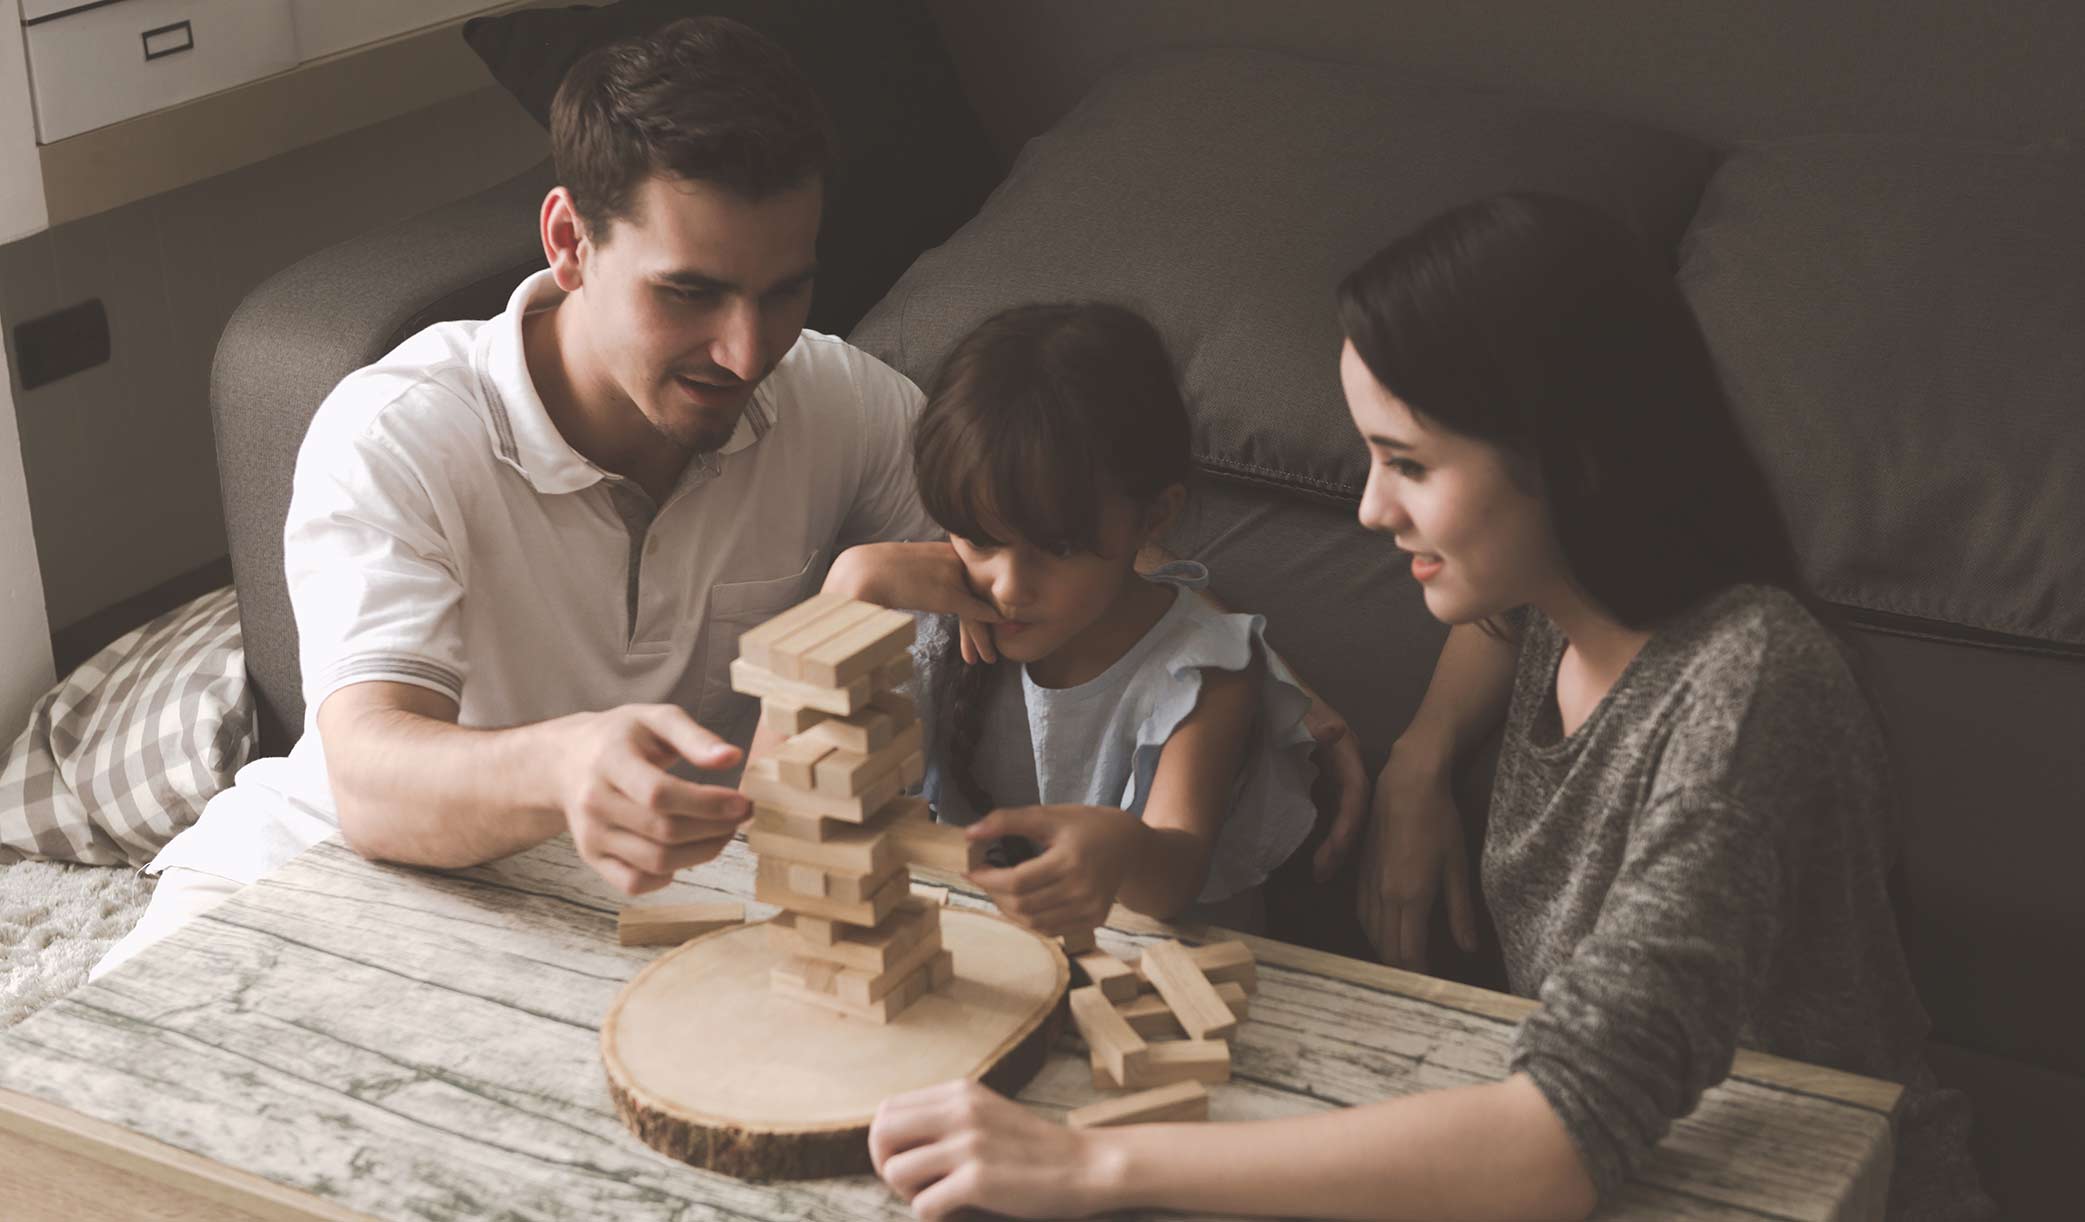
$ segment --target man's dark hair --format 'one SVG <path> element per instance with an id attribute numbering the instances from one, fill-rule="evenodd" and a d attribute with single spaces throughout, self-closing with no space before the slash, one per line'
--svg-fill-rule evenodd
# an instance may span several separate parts
<path id="1" fill-rule="evenodd" d="M 717 16 L 679 19 L 651 33 L 606 44 L 584 55 L 567 73 L 552 101 L 550 131 L 553 162 L 560 182 L 570 192 L 576 212 L 599 242 L 612 222 L 628 216 L 636 187 L 653 174 L 712 183 L 758 201 L 826 175 L 833 141 L 830 118 L 810 81 L 781 46 L 741 23 Z"/>

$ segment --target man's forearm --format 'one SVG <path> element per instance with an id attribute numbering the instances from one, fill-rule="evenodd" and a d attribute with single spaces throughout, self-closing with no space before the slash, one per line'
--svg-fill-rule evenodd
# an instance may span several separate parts
<path id="1" fill-rule="evenodd" d="M 354 714 L 351 723 L 329 738 L 328 771 L 347 842 L 365 856 L 414 865 L 460 867 L 492 860 L 534 845 L 563 830 L 565 823 L 550 770 L 557 757 L 548 723 L 495 730 L 467 729 L 446 721 L 399 709 L 372 709 Z M 337 738 L 345 750 L 333 750 Z"/>

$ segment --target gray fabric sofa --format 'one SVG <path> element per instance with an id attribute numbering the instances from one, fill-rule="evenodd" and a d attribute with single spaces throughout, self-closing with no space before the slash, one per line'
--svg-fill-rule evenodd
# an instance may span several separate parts
<path id="1" fill-rule="evenodd" d="M 1352 519 L 1362 455 L 1342 435 L 1329 290 L 1337 272 L 1411 220 L 1482 191 L 1537 185 L 1597 197 L 1667 246 L 1791 520 L 1813 581 L 1843 612 L 1890 739 L 1903 819 L 1898 915 L 1935 1028 L 1935 1068 L 1976 1099 L 1981 1160 L 2010 1217 L 2065 1216 L 2072 1161 L 2085 1144 L 2084 892 L 2071 876 L 2085 855 L 2085 574 L 2076 533 L 2085 520 L 2085 434 L 2078 422 L 2078 334 L 2085 334 L 2085 259 L 2061 202 L 2085 182 L 2077 157 L 1918 142 L 1792 142 L 1736 151 L 1499 99 L 1362 82 L 1350 105 L 1335 66 L 1296 69 L 1228 53 L 1133 63 L 1027 150 L 973 223 L 918 261 L 852 335 L 919 380 L 963 327 L 1000 305 L 1039 296 L 1114 296 L 1145 308 L 1168 334 L 1196 412 L 1202 487 L 1172 546 L 1209 563 L 1226 600 L 1268 614 L 1274 642 L 1350 716 L 1374 766 L 1416 705 L 1441 637 L 1407 579 Z M 488 316 L 539 259 L 533 215 L 549 177 L 539 169 L 471 199 L 312 256 L 254 292 L 227 327 L 214 368 L 213 405 L 236 581 L 266 750 L 286 750 L 303 715 L 279 540 L 294 455 L 311 412 L 337 379 L 434 319 Z M 1371 170 L 1335 125 L 1360 107 L 1381 159 Z M 1291 93 L 1228 111 L 1227 90 L 1271 87 Z M 1336 889 L 1290 892 L 1292 906 L 1344 906 Z M 1349 950 L 1329 923 L 1290 926 Z M 1283 159 L 1262 181 L 1243 169 L 1268 156 Z M 1381 207 L 1351 207 L 1372 184 L 1381 184 Z M 1245 131 L 1263 110 L 1295 121 Z M 1333 127 L 1317 149 L 1294 135 Z M 1481 766 L 1468 787 L 1481 811 Z"/>

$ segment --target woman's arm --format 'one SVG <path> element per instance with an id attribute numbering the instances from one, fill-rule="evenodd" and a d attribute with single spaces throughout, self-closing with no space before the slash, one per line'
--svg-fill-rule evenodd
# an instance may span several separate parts
<path id="1" fill-rule="evenodd" d="M 1518 1074 L 1502 1082 L 1420 1094 L 1366 1106 L 1264 1122 L 1190 1125 L 1160 1124 L 1076 1131 L 1056 1125 L 970 1082 L 949 1083 L 885 1102 L 871 1127 L 869 1145 L 877 1172 L 926 1219 L 942 1219 L 965 1207 L 1022 1217 L 1080 1216 L 1136 1208 L 1274 1216 L 1431 1219 L 1579 1219 L 1595 1207 L 1593 1186 L 1565 1129 L 1532 1081 Z"/>

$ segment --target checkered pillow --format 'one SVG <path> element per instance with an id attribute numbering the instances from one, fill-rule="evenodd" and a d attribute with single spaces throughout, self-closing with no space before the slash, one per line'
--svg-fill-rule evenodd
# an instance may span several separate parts
<path id="1" fill-rule="evenodd" d="M 27 728 L 7 751 L 0 772 L 0 862 L 27 856 L 102 865 L 146 865 L 169 839 L 196 820 L 208 799 L 225 787 L 254 750 L 254 709 L 246 678 L 236 595 L 228 586 L 161 616 L 101 650 L 37 701 Z"/>

